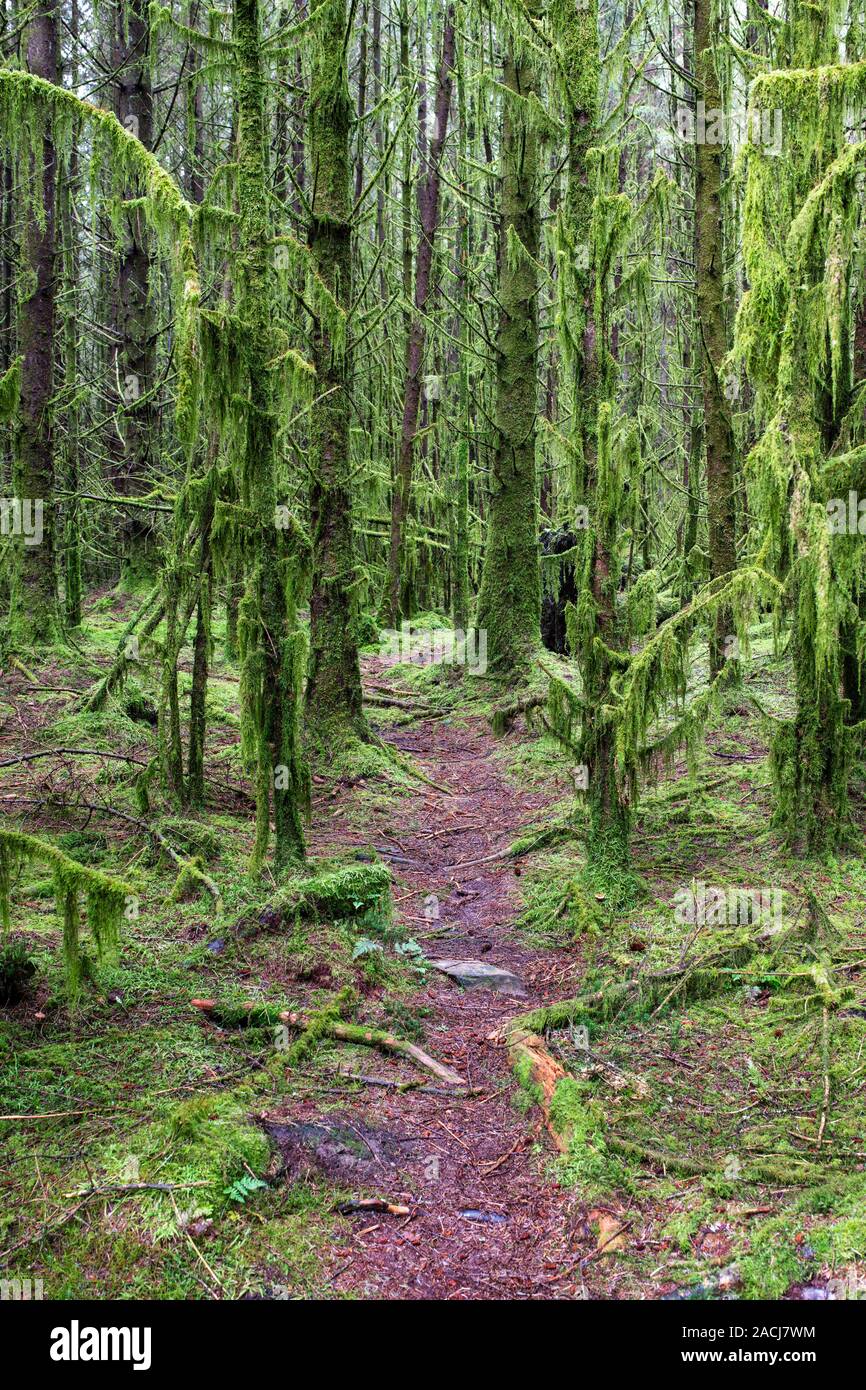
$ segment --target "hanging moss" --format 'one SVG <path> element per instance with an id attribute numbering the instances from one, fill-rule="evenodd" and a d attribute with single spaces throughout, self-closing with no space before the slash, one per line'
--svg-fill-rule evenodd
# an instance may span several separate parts
<path id="1" fill-rule="evenodd" d="M 23 832 L 0 830 L 0 924 L 7 929 L 10 921 L 10 901 L 13 879 L 25 865 L 35 862 L 45 863 L 53 873 L 57 912 L 63 926 L 63 951 L 68 997 L 74 1006 L 88 969 L 80 938 L 80 913 L 82 896 L 86 910 L 86 919 L 99 961 L 113 961 L 117 957 L 120 924 L 127 902 L 135 894 L 129 885 L 78 863 L 53 845 Z"/>
<path id="2" fill-rule="evenodd" d="M 17 410 L 20 389 L 21 371 L 21 358 L 16 358 L 0 378 L 0 423 L 9 423 L 14 417 Z"/>
<path id="3" fill-rule="evenodd" d="M 838 847 L 849 836 L 848 781 L 851 758 L 850 705 L 840 694 L 843 676 L 842 651 L 850 631 L 858 631 L 863 588 L 862 550 L 858 536 L 834 535 L 828 521 L 828 503 L 859 476 L 860 456 L 849 448 L 863 418 L 852 414 L 852 317 L 859 263 L 860 203 L 866 144 L 850 142 L 848 132 L 866 113 L 866 63 L 826 64 L 836 50 L 831 14 L 815 10 L 805 23 L 805 11 L 790 16 L 784 42 L 793 68 L 762 74 L 752 86 L 751 111 L 781 110 L 786 160 L 772 160 L 753 138 L 744 147 L 744 258 L 750 286 L 738 313 L 735 349 L 755 388 L 761 435 L 746 464 L 752 510 L 762 523 L 753 535 L 784 585 L 785 609 L 791 620 L 797 708 L 795 718 L 777 727 L 770 758 L 775 790 L 774 823 L 791 842 L 801 841 L 815 853 Z M 862 644 L 855 639 L 853 660 L 859 672 L 863 657 Z"/>

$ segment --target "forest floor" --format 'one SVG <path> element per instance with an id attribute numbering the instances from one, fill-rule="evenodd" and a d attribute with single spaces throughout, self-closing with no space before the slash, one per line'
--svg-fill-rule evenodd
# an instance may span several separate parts
<path id="1" fill-rule="evenodd" d="M 359 901 L 336 920 L 274 911 L 277 893 L 243 875 L 252 840 L 251 804 L 238 753 L 237 671 L 218 661 L 209 688 L 208 807 L 199 817 L 152 809 L 147 817 L 185 853 L 199 853 L 224 897 L 220 916 L 207 894 L 170 901 L 176 871 L 123 816 L 138 816 L 132 776 L 153 755 L 152 680 L 145 669 L 101 715 L 71 714 L 70 703 L 106 664 L 133 601 L 108 593 L 88 611 L 85 639 L 43 669 L 7 669 L 0 692 L 0 802 L 75 858 L 135 883 L 142 911 L 124 926 L 119 963 L 102 970 L 74 1015 L 65 1007 L 52 882 L 28 868 L 13 891 L 13 936 L 26 944 L 38 969 L 29 993 L 0 1011 L 0 1274 L 43 1279 L 46 1298 L 329 1297 L 458 1299 L 861 1296 L 866 1288 L 866 1068 L 862 973 L 866 966 L 866 868 L 861 855 L 816 866 L 792 859 L 770 830 L 766 737 L 746 694 L 759 695 L 764 709 L 787 707 L 787 670 L 758 633 L 740 699 L 716 722 L 697 767 L 678 764 L 641 798 L 633 850 L 648 896 L 623 918 L 576 932 L 571 888 L 582 862 L 577 836 L 533 852 L 507 853 L 529 831 L 562 822 L 574 801 L 567 767 L 551 740 L 521 723 L 501 739 L 490 731 L 491 683 L 456 680 L 454 670 L 390 665 L 372 651 L 363 656 L 369 719 L 382 738 L 413 761 L 383 780 L 381 759 L 347 777 L 323 768 L 315 777 L 309 851 L 315 863 L 390 865 L 391 907 Z M 554 1151 L 533 1091 L 515 1072 L 496 1030 L 516 1014 L 680 961 L 703 933 L 676 920 L 673 894 L 693 882 L 778 887 L 795 926 L 809 887 L 827 910 L 816 960 L 842 984 L 834 1014 L 815 1006 L 813 965 L 786 970 L 765 954 L 750 969 L 731 967 L 707 996 L 626 1006 L 591 1026 L 591 1050 L 572 1028 L 549 1034 L 549 1049 L 577 1079 L 576 1134 L 565 1158 Z M 265 1003 L 311 1015 L 350 989 L 350 1021 L 394 1032 L 458 1073 L 464 1084 L 450 1087 L 401 1057 L 326 1039 L 292 1065 L 270 1028 L 222 1026 L 192 1000 Z M 431 962 L 478 961 L 511 974 L 514 993 L 463 987 Z M 755 1166 L 769 1157 L 786 1161 L 795 1178 L 765 1177 Z M 626 1157 L 604 1135 L 627 1136 L 642 1152 Z"/>

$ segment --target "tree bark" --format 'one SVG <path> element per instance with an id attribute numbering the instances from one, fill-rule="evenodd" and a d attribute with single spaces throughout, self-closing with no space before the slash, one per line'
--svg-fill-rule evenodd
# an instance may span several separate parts
<path id="1" fill-rule="evenodd" d="M 153 396 L 155 377 L 153 312 L 150 293 L 151 251 L 143 211 L 135 209 L 124 214 L 117 291 L 117 324 L 118 344 L 115 363 L 119 431 L 123 441 L 122 453 L 115 454 L 113 486 L 120 495 L 137 496 L 149 491 L 153 470 L 157 425 Z M 149 150 L 153 147 L 153 101 L 149 68 L 149 24 L 146 0 L 117 0 L 112 65 L 116 72 L 115 111 L 119 121 Z M 137 508 L 125 510 L 122 534 L 124 579 L 134 584 L 153 567 L 154 555 L 148 556 L 151 532 L 146 513 Z"/>
<path id="2" fill-rule="evenodd" d="M 51 404 L 54 392 L 54 373 L 56 209 L 56 149 L 49 133 L 41 141 L 41 155 L 32 167 L 34 206 L 28 210 L 26 235 L 27 291 L 20 308 L 19 344 L 22 357 L 19 425 L 16 467 L 16 493 L 25 508 L 33 507 L 33 533 L 20 539 L 20 577 L 13 590 L 12 636 L 43 646 L 56 638 L 59 628 L 56 561 L 55 513 L 55 434 Z M 56 83 L 58 76 L 58 11 L 55 0 L 46 0 L 31 22 L 27 34 L 27 67 L 32 74 Z"/>
<path id="3" fill-rule="evenodd" d="M 334 746 L 368 736 L 363 714 L 357 634 L 357 605 L 350 474 L 349 346 L 337 343 L 322 316 L 315 316 L 312 333 L 312 358 L 316 373 L 316 401 L 311 412 L 311 448 L 314 476 L 310 498 L 313 550 L 313 577 L 310 607 L 310 654 L 307 696 L 307 736 L 312 751 L 319 757 L 332 757 Z M 317 274 L 341 311 L 347 312 L 351 301 L 351 269 L 350 129 L 352 118 L 346 69 L 345 42 L 346 0 L 328 0 L 319 10 L 308 107 L 312 195 L 312 211 L 308 231 L 308 248 Z"/>
<path id="4" fill-rule="evenodd" d="M 435 102 L 436 129 L 429 151 L 426 171 L 418 186 L 418 201 L 420 232 L 415 271 L 414 310 L 407 341 L 404 388 L 404 402 L 397 472 L 392 498 L 387 615 L 391 626 L 396 627 L 405 614 L 401 591 L 404 560 L 404 528 L 409 509 L 412 480 L 414 447 L 418 424 L 426 334 L 425 313 L 431 288 L 431 276 L 440 209 L 441 161 L 448 130 L 455 52 L 454 6 L 450 4 L 446 12 Z M 424 116 L 419 108 L 419 123 L 423 126 Z"/>
<path id="5" fill-rule="evenodd" d="M 501 210 L 498 259 L 500 313 L 496 341 L 496 427 L 487 523 L 487 540 L 478 605 L 477 627 L 486 633 L 490 667 L 497 673 L 519 675 L 527 671 L 531 654 L 539 642 L 541 605 L 535 448 L 537 413 L 537 364 L 538 348 L 537 269 L 540 241 L 537 190 L 538 139 L 526 102 L 536 91 L 535 74 L 526 56 L 510 52 L 504 64 L 503 83 L 512 95 L 504 99 L 501 153 Z"/>
<path id="6" fill-rule="evenodd" d="M 715 113 L 721 110 L 721 95 L 715 60 L 713 0 L 694 0 L 694 41 L 697 100 L 703 102 L 707 114 L 706 129 L 695 120 L 696 279 L 706 463 L 709 549 L 711 578 L 716 579 L 736 569 L 736 521 L 735 498 L 736 450 L 730 407 L 724 390 L 723 365 L 727 350 L 725 301 L 724 241 L 721 198 L 724 141 L 707 139 Z M 710 642 L 710 674 L 714 677 L 724 664 L 726 639 L 732 632 L 732 614 L 720 608 Z"/>

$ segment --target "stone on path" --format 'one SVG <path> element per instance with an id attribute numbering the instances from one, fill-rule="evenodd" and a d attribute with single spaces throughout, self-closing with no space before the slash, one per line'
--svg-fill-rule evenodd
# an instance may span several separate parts
<path id="1" fill-rule="evenodd" d="M 497 992 L 521 996 L 525 995 L 526 991 L 522 981 L 509 970 L 479 961 L 469 960 L 441 959 L 428 962 L 432 967 L 448 975 L 467 989 L 484 988 Z"/>

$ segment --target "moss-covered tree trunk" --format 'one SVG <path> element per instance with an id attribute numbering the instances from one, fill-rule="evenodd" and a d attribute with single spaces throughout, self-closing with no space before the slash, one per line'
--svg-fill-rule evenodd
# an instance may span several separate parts
<path id="1" fill-rule="evenodd" d="M 844 723 L 849 705 L 840 695 L 841 661 L 833 660 L 831 673 L 817 672 L 812 637 L 815 627 L 815 614 L 809 611 L 812 596 L 808 587 L 795 584 L 792 642 L 796 704 L 795 719 L 780 725 L 771 748 L 771 765 L 774 775 L 776 802 L 773 822 L 791 843 L 798 842 L 813 855 L 835 851 L 844 840 L 849 828 L 848 780 L 850 773 L 850 751 Z"/>
<path id="2" fill-rule="evenodd" d="M 539 642 L 541 605 L 535 448 L 537 413 L 539 211 L 537 195 L 538 144 L 538 114 L 535 73 L 526 54 L 511 50 L 505 59 L 503 75 L 504 95 L 501 146 L 501 193 L 498 262 L 499 319 L 496 340 L 496 388 L 495 429 L 487 517 L 487 537 L 478 604 L 477 628 L 486 632 L 489 665 L 494 672 L 511 676 L 524 674 Z"/>
<path id="3" fill-rule="evenodd" d="M 586 523 L 577 531 L 583 553 L 577 574 L 584 587 L 569 618 L 569 631 L 580 672 L 582 692 L 580 748 L 584 762 L 589 821 L 586 840 L 588 881 L 596 886 L 628 896 L 631 812 L 617 774 L 614 726 L 606 709 L 611 705 L 611 681 L 627 639 L 616 601 L 620 577 L 615 543 L 624 523 L 620 508 L 623 491 L 612 449 L 616 365 L 611 353 L 606 284 L 611 275 L 604 217 L 594 218 L 589 150 L 598 138 L 599 94 L 598 16 L 596 0 L 577 10 L 565 0 L 558 0 L 553 13 L 568 144 L 567 183 L 559 230 L 562 283 L 559 316 L 561 345 L 571 404 L 571 494 Z"/>
<path id="4" fill-rule="evenodd" d="M 408 617 L 401 589 L 404 564 L 404 529 L 409 510 L 415 442 L 417 432 L 426 336 L 426 310 L 432 287 L 433 257 L 438 226 L 441 182 L 440 165 L 448 129 L 455 50 L 454 5 L 449 5 L 445 15 L 441 58 L 435 100 L 435 131 L 427 159 L 427 166 L 418 188 L 420 234 L 415 267 L 414 309 L 409 330 L 406 352 L 403 412 L 397 470 L 392 499 L 388 576 L 387 615 L 391 626 L 396 626 L 401 617 Z M 419 110 L 419 124 L 423 128 L 423 116 Z"/>
<path id="5" fill-rule="evenodd" d="M 843 690 L 850 706 L 848 719 L 852 725 L 866 720 L 866 672 L 857 640 L 857 626 L 866 620 L 866 596 L 859 595 L 857 619 L 843 625 L 842 636 L 843 662 Z M 859 301 L 855 315 L 853 341 L 852 389 L 848 403 L 849 407 L 855 407 L 855 390 L 866 382 L 866 283 L 859 288 Z M 860 404 L 861 413 L 866 416 L 866 398 Z M 860 429 L 864 422 L 861 415 Z"/>
<path id="6" fill-rule="evenodd" d="M 332 748 L 368 734 L 363 714 L 357 632 L 357 606 L 350 467 L 349 357 L 344 337 L 345 317 L 351 298 L 351 257 L 350 134 L 352 111 L 347 82 L 345 0 L 326 0 L 317 13 L 308 108 L 311 214 L 308 230 L 308 245 L 315 272 L 333 302 L 332 313 L 318 312 L 312 328 L 312 358 L 316 373 L 316 399 L 311 414 L 311 465 L 314 475 L 310 498 L 313 551 L 313 575 L 310 608 L 310 653 L 306 712 L 308 744 L 314 757 L 326 757 Z"/>
<path id="7" fill-rule="evenodd" d="M 151 290 L 150 241 L 142 209 L 134 207 L 123 215 L 117 290 L 117 346 L 115 364 L 119 431 L 123 446 L 114 459 L 112 485 L 119 494 L 134 497 L 150 490 L 157 445 L 157 416 L 153 396 L 155 381 L 155 326 Z M 116 75 L 115 106 L 119 122 L 151 150 L 153 142 L 153 104 L 149 52 L 149 24 L 146 0 L 118 0 L 113 16 L 114 32 L 112 63 Z M 156 559 L 146 512 L 134 506 L 125 510 L 122 533 L 122 568 L 124 581 L 132 585 L 149 578 Z"/>
<path id="8" fill-rule="evenodd" d="M 749 289 L 740 310 L 737 335 L 764 411 L 764 429 L 749 464 L 761 517 L 789 603 L 796 706 L 793 718 L 778 723 L 771 750 L 775 800 L 773 822 L 789 843 L 818 856 L 837 850 L 852 837 L 848 784 L 855 741 L 848 726 L 862 697 L 857 630 L 862 594 L 862 538 L 835 532 L 827 508 L 834 497 L 849 493 L 834 476 L 836 462 L 859 436 L 859 427 L 848 415 L 857 357 L 856 276 L 862 272 L 851 221 L 852 241 L 839 234 L 859 198 L 849 169 L 838 183 L 840 156 L 849 146 L 852 113 L 863 110 L 862 75 L 856 63 L 839 64 L 838 15 L 833 6 L 788 5 L 777 48 L 786 65 L 757 78 L 752 90 L 754 123 L 782 114 L 783 158 L 771 159 L 754 133 L 749 145 L 745 206 L 752 219 L 744 246 Z M 785 246 L 784 277 L 773 278 L 770 248 Z M 811 213 L 808 238 L 794 235 L 806 209 Z M 852 99 L 839 100 L 839 86 L 851 81 Z"/>
<path id="9" fill-rule="evenodd" d="M 695 119 L 695 157 L 696 281 L 699 328 L 699 355 L 703 398 L 710 570 L 713 580 L 736 569 L 736 515 L 735 502 L 736 450 L 730 407 L 725 392 L 723 366 L 727 351 L 724 248 L 721 196 L 725 142 L 713 137 L 718 131 L 722 98 L 716 64 L 717 13 L 713 0 L 694 0 L 694 39 L 696 100 L 705 104 L 706 122 Z M 733 631 L 731 611 L 720 608 L 710 642 L 710 671 L 715 676 L 725 662 L 725 640 Z"/>
<path id="10" fill-rule="evenodd" d="M 79 406 L 78 295 L 79 259 L 74 227 L 74 196 L 78 183 L 78 150 L 74 147 L 67 153 L 59 191 L 63 278 L 60 296 L 63 325 L 64 433 L 64 477 L 66 490 L 64 552 L 64 614 L 66 626 L 73 630 L 82 623 L 82 606 L 81 504 L 77 494 L 79 489 L 80 412 Z M 74 45 L 78 40 L 78 3 L 73 0 L 70 17 L 70 31 Z M 74 90 L 78 80 L 78 63 L 73 59 L 69 76 Z"/>
<path id="11" fill-rule="evenodd" d="M 452 551 L 452 615 L 455 630 L 466 632 L 471 620 L 471 603 L 469 545 L 469 483 L 472 423 L 470 405 L 470 341 L 469 326 L 472 225 L 468 207 L 461 203 L 457 208 L 456 274 L 461 312 L 459 325 L 455 324 L 455 336 L 459 336 L 458 361 L 459 382 L 458 393 L 458 437 L 452 455 L 454 462 L 453 496 L 450 532 Z M 455 49 L 457 57 L 459 165 L 456 174 L 457 180 L 467 168 L 469 134 L 465 69 L 462 44 Z"/>
<path id="12" fill-rule="evenodd" d="M 22 359 L 21 367 L 16 467 L 14 475 L 15 493 L 20 502 L 20 524 L 15 524 L 19 571 L 13 587 L 12 640 L 43 645 L 56 638 L 60 626 L 57 586 L 55 522 L 55 429 L 53 417 L 56 268 L 56 188 L 57 150 L 48 131 L 30 157 L 23 153 L 19 176 L 22 185 L 30 184 L 25 242 L 25 263 L 20 283 L 19 347 Z M 56 83 L 58 74 L 58 9 L 53 0 L 44 0 L 29 24 L 25 46 L 29 72 Z"/>
<path id="13" fill-rule="evenodd" d="M 297 706 L 300 699 L 298 660 L 300 635 L 296 630 L 276 520 L 276 488 L 279 377 L 274 368 L 274 276 L 271 247 L 265 89 L 258 0 L 235 0 L 234 23 L 237 69 L 237 136 L 239 232 L 236 284 L 237 338 L 245 357 L 246 397 L 239 479 L 243 501 L 253 515 L 258 537 L 257 556 L 248 580 L 245 640 L 241 643 L 244 662 L 243 687 L 248 703 L 245 719 L 249 741 L 255 742 L 257 806 L 256 843 L 251 867 L 254 873 L 262 866 L 269 841 L 271 807 L 275 826 L 275 870 L 279 873 L 305 854 L 301 812 L 305 798 L 305 776 L 297 745 Z"/>
<path id="14" fill-rule="evenodd" d="M 190 700 L 189 735 L 186 798 L 187 804 L 194 807 L 203 807 L 205 797 L 205 755 L 207 686 L 211 643 L 212 574 L 211 535 L 214 507 L 213 489 L 209 487 L 201 518 L 201 536 L 199 550 L 199 589 L 196 607 L 196 628 L 193 649 L 193 664 Z"/>

